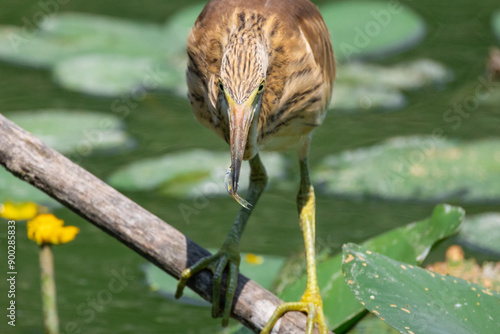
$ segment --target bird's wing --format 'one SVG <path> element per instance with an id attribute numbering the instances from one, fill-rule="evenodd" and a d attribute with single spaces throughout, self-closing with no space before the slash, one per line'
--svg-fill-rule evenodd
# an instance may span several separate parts
<path id="1" fill-rule="evenodd" d="M 297 18 L 299 22 L 299 27 L 311 49 L 316 62 L 322 69 L 325 84 L 325 90 L 329 97 L 329 101 L 332 92 L 335 75 L 335 65 L 333 51 L 329 32 L 319 11 L 316 6 L 311 3 L 304 4 L 304 8 L 299 10 L 298 12 Z"/>

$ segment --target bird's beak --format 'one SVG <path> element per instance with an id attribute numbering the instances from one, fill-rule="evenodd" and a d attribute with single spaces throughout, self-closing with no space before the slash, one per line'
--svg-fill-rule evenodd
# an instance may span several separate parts
<path id="1" fill-rule="evenodd" d="M 240 197 L 237 192 L 241 166 L 247 141 L 249 131 L 255 111 L 254 108 L 255 93 L 249 99 L 241 104 L 236 103 L 230 97 L 228 100 L 228 110 L 230 129 L 230 139 L 231 161 L 231 165 L 227 175 L 226 184 L 229 193 L 239 204 L 248 209 L 250 205 L 247 201 Z"/>

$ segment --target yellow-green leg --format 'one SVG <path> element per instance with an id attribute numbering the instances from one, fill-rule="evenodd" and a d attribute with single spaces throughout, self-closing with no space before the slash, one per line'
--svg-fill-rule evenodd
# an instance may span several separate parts
<path id="1" fill-rule="evenodd" d="M 305 292 L 299 302 L 295 302 L 285 303 L 278 306 L 273 315 L 261 332 L 261 334 L 269 334 L 279 318 L 283 316 L 286 312 L 293 311 L 303 312 L 307 314 L 307 321 L 306 334 L 313 334 L 314 324 L 318 324 L 319 333 L 326 334 L 328 331 L 323 311 L 323 306 L 317 281 L 315 259 L 315 199 L 314 190 L 310 182 L 307 157 L 300 159 L 301 175 L 301 184 L 297 199 L 300 225 L 303 233 L 305 244 L 307 271 L 307 283 Z"/>
<path id="2" fill-rule="evenodd" d="M 183 271 L 179 280 L 175 297 L 180 299 L 184 288 L 189 278 L 200 271 L 206 269 L 210 270 L 213 274 L 212 283 L 212 315 L 214 318 L 221 315 L 220 304 L 220 300 L 222 277 L 225 270 L 228 269 L 228 273 L 227 284 L 225 294 L 225 302 L 222 317 L 222 325 L 227 326 L 229 319 L 237 283 L 239 269 L 240 259 L 239 243 L 246 224 L 250 215 L 267 183 L 267 175 L 258 154 L 250 162 L 251 171 L 249 188 L 247 196 L 247 200 L 250 204 L 249 208 L 242 208 L 239 213 L 231 229 L 225 242 L 221 248 L 216 254 L 203 258 L 191 267 Z"/>

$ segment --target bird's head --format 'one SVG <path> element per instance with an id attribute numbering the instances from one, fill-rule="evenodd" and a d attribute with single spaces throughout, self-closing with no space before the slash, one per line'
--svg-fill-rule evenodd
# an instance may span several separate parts
<path id="1" fill-rule="evenodd" d="M 262 103 L 262 99 L 265 88 L 266 75 L 268 64 L 268 56 L 263 45 L 257 39 L 239 35 L 229 43 L 223 55 L 218 83 L 218 106 L 223 114 L 227 115 L 229 126 L 231 158 L 231 164 L 226 177 L 226 185 L 228 192 L 243 206 L 249 209 L 249 204 L 242 198 L 237 193 L 241 164 L 244 156 L 247 140 L 256 144 L 257 134 L 257 126 L 251 126 L 257 123 Z"/>

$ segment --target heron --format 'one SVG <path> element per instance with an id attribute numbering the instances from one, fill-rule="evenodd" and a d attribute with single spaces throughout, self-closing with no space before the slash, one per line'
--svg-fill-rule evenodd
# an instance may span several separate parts
<path id="1" fill-rule="evenodd" d="M 320 291 L 317 283 L 315 257 L 315 194 L 309 175 L 308 156 L 312 133 L 323 121 L 331 99 L 335 74 L 335 63 L 329 32 L 317 7 L 308 0 L 210 0 L 199 15 L 188 37 L 187 46 L 188 63 L 187 72 L 188 98 L 196 119 L 228 143 L 230 148 L 230 165 L 225 180 L 228 193 L 242 206 L 223 245 L 217 253 L 204 258 L 182 272 L 176 292 L 176 298 L 180 297 L 189 278 L 202 270 L 209 269 L 213 274 L 212 317 L 222 317 L 222 325 L 227 326 L 236 289 L 240 258 L 239 242 L 250 215 L 267 184 L 266 172 L 259 156 L 261 150 L 279 151 L 290 150 L 297 152 L 300 168 L 300 183 L 297 199 L 300 226 L 304 236 L 307 274 L 307 287 L 300 301 L 280 304 L 261 333 L 269 333 L 282 315 L 290 311 L 305 312 L 308 316 L 306 332 L 311 334 L 316 324 L 320 333 L 328 333 Z M 238 184 L 242 162 L 248 160 L 250 167 L 250 183 L 245 199 L 238 194 Z M 223 272 L 228 274 L 225 296 L 221 297 Z M 224 307 L 220 307 L 220 298 L 224 298 Z"/>

